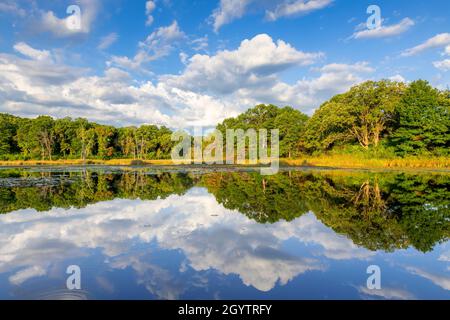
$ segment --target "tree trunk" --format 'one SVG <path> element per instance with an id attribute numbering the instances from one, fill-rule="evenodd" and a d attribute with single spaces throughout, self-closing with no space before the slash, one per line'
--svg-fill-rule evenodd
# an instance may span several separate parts
<path id="1" fill-rule="evenodd" d="M 373 131 L 373 142 L 375 146 L 378 146 L 380 141 L 381 132 L 383 131 L 384 127 L 384 123 L 382 123 L 378 122 L 380 123 L 375 123 L 374 127 L 372 131 Z"/>
<path id="2" fill-rule="evenodd" d="M 352 127 L 351 132 L 356 138 L 361 146 L 365 149 L 367 150 L 369 148 L 370 142 L 369 131 L 366 125 L 364 127 L 359 129 L 355 127 Z"/>

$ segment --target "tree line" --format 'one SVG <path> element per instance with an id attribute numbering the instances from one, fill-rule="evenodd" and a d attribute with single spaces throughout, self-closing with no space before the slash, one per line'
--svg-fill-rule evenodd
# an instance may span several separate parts
<path id="1" fill-rule="evenodd" d="M 334 152 L 364 152 L 377 151 L 377 154 L 397 156 L 415 155 L 432 156 L 447 156 L 450 152 L 450 90 L 436 90 L 425 81 L 419 80 L 408 84 L 386 80 L 365 82 L 352 88 L 346 93 L 337 95 L 324 103 L 310 117 L 290 107 L 280 108 L 273 105 L 260 105 L 234 118 L 227 119 L 216 127 L 224 134 L 227 129 L 244 129 L 253 128 L 280 129 L 280 157 L 290 157 L 305 154 L 320 154 Z"/>
<path id="2" fill-rule="evenodd" d="M 335 96 L 321 105 L 311 117 L 289 106 L 282 108 L 272 105 L 259 105 L 234 118 L 226 119 L 216 127 L 225 137 L 226 129 L 279 129 L 280 137 L 280 156 L 288 158 L 306 154 L 373 152 L 377 155 L 402 156 L 448 156 L 450 152 L 450 91 L 434 89 L 427 81 L 419 80 L 408 84 L 386 80 L 365 82 L 352 88 L 347 92 Z M 112 126 L 96 124 L 84 119 L 65 118 L 56 120 L 48 116 L 41 116 L 35 119 L 20 118 L 9 114 L 0 114 L 0 157 L 6 160 L 15 159 L 74 159 L 101 158 L 164 159 L 169 158 L 174 144 L 171 140 L 172 132 L 169 128 L 152 125 L 116 128 Z"/>
<path id="3" fill-rule="evenodd" d="M 170 158 L 170 154 L 173 144 L 171 140 L 172 131 L 165 127 L 160 127 L 153 125 L 143 125 L 139 127 L 128 127 L 116 128 L 112 126 L 97 124 L 81 118 L 76 119 L 66 118 L 56 120 L 48 116 L 40 116 L 35 119 L 22 118 L 7 114 L 0 114 L 0 157 L 6 160 L 15 159 L 40 159 L 44 160 L 65 159 L 79 159 L 98 158 L 102 159 L 117 158 L 148 159 L 157 159 Z"/>

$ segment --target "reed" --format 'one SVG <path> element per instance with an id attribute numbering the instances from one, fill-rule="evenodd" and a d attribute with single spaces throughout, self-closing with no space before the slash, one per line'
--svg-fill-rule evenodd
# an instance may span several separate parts
<path id="1" fill-rule="evenodd" d="M 427 157 L 415 157 L 386 159 L 378 159 L 374 158 L 370 159 L 360 157 L 353 155 L 322 155 L 324 156 L 310 157 L 306 157 L 295 159 L 282 159 L 281 163 L 290 166 L 313 166 L 322 167 L 345 168 L 356 168 L 360 169 L 367 168 L 392 168 L 433 169 L 446 169 L 450 168 L 450 158 L 446 157 L 435 157 L 431 158 Z"/>
<path id="2" fill-rule="evenodd" d="M 280 159 L 280 166 L 326 167 L 352 169 L 394 169 L 398 168 L 413 169 L 450 169 L 450 157 L 413 157 L 386 159 L 366 158 L 355 155 L 346 155 L 327 155 L 304 157 L 293 159 Z M 73 159 L 71 160 L 26 160 L 0 161 L 0 166 L 34 166 L 93 165 L 129 166 L 140 165 L 155 165 L 153 166 L 175 165 L 170 159 L 160 160 L 144 160 L 122 159 L 113 159 L 107 160 L 91 159 L 85 160 Z"/>

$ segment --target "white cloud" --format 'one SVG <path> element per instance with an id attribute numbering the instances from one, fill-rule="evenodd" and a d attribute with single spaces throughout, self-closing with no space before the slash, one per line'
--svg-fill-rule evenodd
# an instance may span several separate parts
<path id="1" fill-rule="evenodd" d="M 145 5 L 146 12 L 145 12 L 147 17 L 146 24 L 146 26 L 148 26 L 152 25 L 154 21 L 154 16 L 153 18 L 152 14 L 156 7 L 155 1 L 152 1 L 150 0 L 146 2 L 146 7 Z"/>
<path id="2" fill-rule="evenodd" d="M 281 3 L 272 11 L 266 10 L 266 18 L 271 21 L 275 21 L 281 17 L 285 17 L 297 15 L 302 14 L 306 14 L 317 10 L 322 9 L 330 5 L 334 0 L 288 0 Z"/>
<path id="3" fill-rule="evenodd" d="M 100 5 L 100 0 L 74 0 L 61 10 L 56 15 L 55 11 L 49 10 L 44 10 L 38 7 L 38 3 L 35 1 L 26 1 L 29 7 L 23 8 L 19 5 L 20 1 L 8 0 L 3 0 L 0 4 L 0 13 L 4 12 L 22 17 L 27 16 L 27 19 L 23 20 L 33 32 L 47 32 L 58 38 L 66 38 L 76 36 L 89 34 L 99 11 Z M 66 8 L 68 9 L 70 5 L 78 5 L 81 11 L 80 20 L 80 29 L 69 28 L 68 25 L 69 19 L 72 19 L 73 12 L 66 13 Z"/>
<path id="4" fill-rule="evenodd" d="M 215 32 L 218 32 L 220 28 L 224 25 L 229 23 L 236 19 L 240 18 L 244 15 L 249 4 L 256 0 L 221 0 L 219 7 L 215 9 L 211 17 L 213 21 L 213 27 Z"/>
<path id="5" fill-rule="evenodd" d="M 118 40 L 118 34 L 116 33 L 111 33 L 101 39 L 99 44 L 97 47 L 98 49 L 103 50 L 107 49 L 108 48 Z"/>
<path id="6" fill-rule="evenodd" d="M 450 262 L 450 251 L 445 251 L 447 252 L 444 252 L 440 255 L 438 259 L 439 261 Z"/>
<path id="7" fill-rule="evenodd" d="M 375 254 L 370 251 L 356 246 L 350 240 L 326 227 L 312 214 L 306 214 L 290 222 L 282 221 L 268 225 L 260 224 L 235 211 L 229 210 L 218 204 L 215 198 L 204 189 L 193 188 L 184 195 L 172 195 L 167 198 L 150 201 L 116 200 L 93 204 L 81 209 L 53 209 L 49 212 L 37 214 L 34 210 L 24 210 L 0 216 L 0 273 L 19 270 L 11 282 L 22 283 L 64 263 L 66 259 L 73 259 L 88 254 L 94 249 L 100 249 L 107 268 L 118 269 L 133 268 L 137 274 L 137 281 L 159 297 L 176 298 L 182 290 L 175 285 L 177 274 L 148 262 L 145 255 L 136 250 L 134 245 L 156 243 L 159 249 L 181 251 L 186 258 L 185 263 L 196 272 L 213 270 L 225 275 L 238 275 L 243 284 L 264 292 L 271 290 L 277 284 L 284 285 L 305 272 L 312 270 L 325 270 L 324 265 L 316 258 L 306 258 L 285 250 L 283 244 L 289 240 L 298 241 L 313 248 L 313 256 L 332 259 L 367 259 Z M 183 279 L 183 290 L 192 285 Z"/>
<path id="8" fill-rule="evenodd" d="M 323 53 L 307 53 L 297 50 L 283 41 L 274 42 L 268 35 L 261 34 L 249 40 L 244 40 L 236 50 L 231 51 L 227 50 L 221 51 L 212 56 L 196 54 L 189 59 L 185 70 L 179 75 L 166 75 L 160 77 L 160 82 L 170 87 L 188 91 L 193 91 L 213 97 L 220 101 L 228 101 L 230 105 L 236 106 L 233 110 L 242 111 L 258 103 L 271 103 L 282 106 L 291 105 L 309 113 L 332 95 L 344 92 L 352 86 L 366 79 L 366 75 L 374 71 L 367 63 L 345 64 L 331 64 L 316 70 L 319 74 L 318 78 L 303 79 L 293 84 L 289 84 L 280 80 L 279 76 L 283 71 L 311 64 L 318 61 L 323 57 Z"/>
<path id="9" fill-rule="evenodd" d="M 233 106 L 227 101 L 222 101 L 209 96 L 170 87 L 163 83 L 154 85 L 150 82 L 136 83 L 128 73 L 115 68 L 106 69 L 104 76 L 88 76 L 85 70 L 47 62 L 20 59 L 14 56 L 2 54 L 0 58 L 0 111 L 25 116 L 36 116 L 40 114 L 47 114 L 58 117 L 71 116 L 82 116 L 98 122 L 120 125 L 151 123 L 178 128 L 193 125 L 215 125 L 227 113 L 233 113 Z"/>
<path id="10" fill-rule="evenodd" d="M 15 0 L 3 0 L 0 4 L 0 12 L 3 12 L 17 15 L 23 17 L 26 15 L 26 11 L 20 7 L 19 6 L 16 2 L 15 4 Z"/>
<path id="11" fill-rule="evenodd" d="M 70 17 L 70 14 L 62 18 L 57 17 L 53 11 L 41 11 L 41 15 L 40 19 L 37 23 L 36 29 L 45 32 L 50 32 L 55 36 L 60 38 L 73 36 L 81 34 L 86 34 L 90 33 L 92 25 L 95 20 L 99 8 L 99 4 L 98 0 L 79 0 L 74 3 L 79 6 L 81 10 L 81 20 L 80 29 L 72 29 L 67 27 L 67 22 Z"/>
<path id="12" fill-rule="evenodd" d="M 177 21 L 173 21 L 172 24 L 166 27 L 161 27 L 149 35 L 145 41 L 144 41 L 143 45 L 147 45 L 151 47 L 156 47 L 161 46 L 161 43 L 171 43 L 185 38 L 185 34 L 179 27 Z"/>
<path id="13" fill-rule="evenodd" d="M 412 300 L 416 299 L 414 295 L 411 293 L 405 290 L 396 288 L 384 288 L 377 290 L 371 290 L 366 287 L 358 287 L 358 291 L 363 295 L 367 297 L 377 297 L 388 300 Z"/>
<path id="14" fill-rule="evenodd" d="M 260 34 L 249 40 L 244 40 L 236 50 L 231 51 L 227 50 L 221 51 L 213 56 L 197 54 L 190 58 L 189 63 L 184 72 L 178 76 L 166 76 L 160 77 L 168 84 L 175 87 L 192 90 L 198 90 L 218 94 L 228 94 L 243 88 L 257 87 L 258 85 L 276 80 L 273 76 L 292 67 L 309 65 L 320 59 L 324 55 L 321 53 L 307 53 L 297 50 L 290 45 L 281 40 L 274 42 L 271 37 L 265 34 Z"/>
<path id="15" fill-rule="evenodd" d="M 188 57 L 190 57 L 184 52 L 180 52 L 179 57 L 181 62 L 185 65 L 186 65 L 188 61 Z"/>
<path id="16" fill-rule="evenodd" d="M 42 61 L 46 60 L 50 60 L 51 56 L 50 52 L 47 50 L 38 50 L 33 48 L 27 44 L 23 42 L 19 42 L 14 45 L 14 49 L 21 54 L 34 60 Z"/>
<path id="17" fill-rule="evenodd" d="M 438 69 L 445 72 L 448 71 L 450 71 L 450 59 L 444 59 L 446 60 L 438 61 L 433 62 L 433 65 Z"/>
<path id="18" fill-rule="evenodd" d="M 290 85 L 279 78 L 284 71 L 304 67 L 321 60 L 323 55 L 319 52 L 313 53 L 303 52 L 280 40 L 275 42 L 268 35 L 259 35 L 251 39 L 243 41 L 237 49 L 219 51 L 214 56 L 197 54 L 190 58 L 186 55 L 179 55 L 187 65 L 179 75 L 161 75 L 155 83 L 135 81 L 132 75 L 113 66 L 136 68 L 140 73 L 143 68 L 138 68 L 148 57 L 148 51 L 141 51 L 135 58 L 113 57 L 103 76 L 90 76 L 88 70 L 70 67 L 52 61 L 22 59 L 12 55 L 0 54 L 0 110 L 24 116 L 47 114 L 58 117 L 71 116 L 82 116 L 98 122 L 119 125 L 151 123 L 177 128 L 184 128 L 195 125 L 213 127 L 227 117 L 234 116 L 259 103 L 271 103 L 282 106 L 290 105 L 308 113 L 335 94 L 344 92 L 353 85 L 366 79 L 373 70 L 367 63 L 345 64 L 331 64 L 313 70 L 318 76 L 302 79 Z M 156 42 L 159 47 L 166 32 L 156 32 L 154 36 L 149 36 L 146 46 Z M 181 34 L 172 30 L 167 38 L 178 39 Z"/>
<path id="19" fill-rule="evenodd" d="M 253 12 L 265 12 L 266 19 L 270 21 L 274 21 L 282 17 L 287 17 L 309 13 L 329 6 L 334 0 L 278 0 L 268 1 L 246 0 L 221 0 L 219 5 L 213 12 L 210 18 L 215 32 L 218 32 L 220 28 L 229 23 L 246 15 L 251 8 Z"/>
<path id="20" fill-rule="evenodd" d="M 450 33 L 441 33 L 429 39 L 423 43 L 415 47 L 405 50 L 402 54 L 402 56 L 411 56 L 416 55 L 424 51 L 432 48 L 436 48 L 448 46 L 450 45 Z"/>
<path id="21" fill-rule="evenodd" d="M 162 58 L 170 54 L 174 48 L 175 45 L 186 38 L 185 34 L 179 27 L 177 21 L 173 21 L 173 23 L 168 26 L 159 28 L 153 32 L 143 41 L 139 43 L 139 47 L 136 55 L 132 58 L 121 56 L 112 56 L 110 63 L 128 69 L 132 69 L 136 70 L 142 67 L 143 64 Z"/>
<path id="22" fill-rule="evenodd" d="M 367 76 L 375 71 L 367 62 L 361 62 L 354 64 L 329 64 L 317 70 L 321 74 L 316 78 L 299 80 L 294 87 L 288 88 L 287 92 L 291 95 L 292 100 L 297 100 L 297 105 L 302 105 L 306 109 L 307 113 L 311 114 L 313 110 L 321 105 L 326 100 L 339 93 L 343 93 L 353 86 L 366 80 L 368 80 Z"/>
<path id="23" fill-rule="evenodd" d="M 208 41 L 208 35 L 205 35 L 205 36 L 198 38 L 195 39 L 191 41 L 192 47 L 195 51 L 205 51 L 207 50 L 209 45 Z"/>
<path id="24" fill-rule="evenodd" d="M 23 269 L 17 272 L 9 277 L 9 281 L 14 285 L 18 286 L 20 285 L 29 279 L 31 279 L 37 277 L 46 275 L 46 269 L 40 266 L 30 266 L 29 268 Z"/>
<path id="25" fill-rule="evenodd" d="M 390 77 L 389 76 L 389 80 L 398 82 L 402 82 L 406 83 L 407 82 L 405 78 L 402 75 L 398 74 Z"/>
<path id="26" fill-rule="evenodd" d="M 412 19 L 406 18 L 397 24 L 389 26 L 382 25 L 381 27 L 374 29 L 367 29 L 356 32 L 353 34 L 352 38 L 356 39 L 373 38 L 379 38 L 395 36 L 403 33 L 410 29 L 415 23 Z"/>
<path id="27" fill-rule="evenodd" d="M 445 290 L 450 291 L 450 277 L 441 275 L 437 275 L 415 267 L 407 267 L 407 271 L 411 273 L 412 274 L 419 276 L 428 280 Z"/>
<path id="28" fill-rule="evenodd" d="M 448 45 L 445 49 L 445 53 L 446 55 L 450 55 L 450 45 Z"/>

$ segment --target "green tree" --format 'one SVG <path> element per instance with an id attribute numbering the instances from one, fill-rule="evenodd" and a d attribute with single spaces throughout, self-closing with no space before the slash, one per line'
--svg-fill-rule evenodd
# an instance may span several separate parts
<path id="1" fill-rule="evenodd" d="M 419 80 L 410 84 L 399 104 L 397 110 L 397 122 L 396 129 L 390 139 L 391 144 L 395 147 L 397 154 L 402 155 L 412 154 L 413 155 L 427 154 L 438 155 L 448 155 L 450 148 L 450 105 L 448 96 L 448 92 L 441 93 L 429 85 L 427 81 Z"/>
<path id="2" fill-rule="evenodd" d="M 40 156 L 43 159 L 47 158 L 51 160 L 54 146 L 54 132 L 53 128 L 54 124 L 54 120 L 48 116 L 41 116 L 33 120 L 27 119 L 23 119 L 19 122 L 17 134 L 17 138 L 18 144 L 22 151 L 23 155 L 35 158 Z"/>
<path id="3" fill-rule="evenodd" d="M 0 154 L 1 156 L 12 154 L 17 152 L 16 133 L 17 135 L 17 118 L 13 116 L 5 114 L 0 114 Z"/>
<path id="4" fill-rule="evenodd" d="M 307 150 L 312 151 L 318 150 L 321 151 L 332 149 L 335 145 L 351 144 L 358 143 L 362 148 L 367 149 L 372 145 L 376 147 L 378 146 L 382 137 L 389 132 L 390 128 L 393 124 L 395 109 L 405 90 L 405 84 L 385 80 L 377 82 L 368 81 L 354 87 L 348 92 L 334 97 L 319 108 L 308 122 L 306 127 L 304 141 L 302 143 Z"/>
<path id="5" fill-rule="evenodd" d="M 290 157 L 294 154 L 297 154 L 299 149 L 299 142 L 306 122 L 308 117 L 299 111 L 294 109 L 291 107 L 279 108 L 273 105 L 264 105 L 262 104 L 248 110 L 244 113 L 235 118 L 228 118 L 216 127 L 223 135 L 225 138 L 227 129 L 241 129 L 245 131 L 251 129 L 257 130 L 266 129 L 270 136 L 270 130 L 274 129 L 278 129 L 280 133 L 280 156 L 285 157 Z"/>
<path id="6" fill-rule="evenodd" d="M 114 153 L 114 143 L 116 136 L 116 129 L 111 126 L 98 125 L 94 127 L 97 143 L 97 147 L 98 145 L 97 155 L 103 159 L 112 157 Z"/>
<path id="7" fill-rule="evenodd" d="M 286 107 L 279 110 L 278 114 L 274 120 L 274 127 L 280 130 L 280 155 L 285 158 L 286 156 L 290 158 L 294 155 L 299 155 L 299 143 L 302 137 L 306 123 L 308 120 L 308 116 L 295 109 L 291 107 Z"/>

